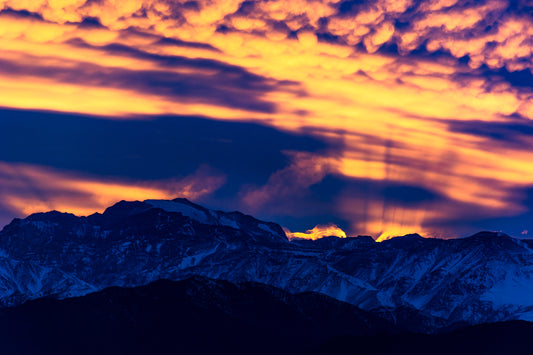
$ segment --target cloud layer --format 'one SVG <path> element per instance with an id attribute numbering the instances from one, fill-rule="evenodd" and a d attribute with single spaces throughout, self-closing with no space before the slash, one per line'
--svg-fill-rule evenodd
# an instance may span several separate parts
<path id="1" fill-rule="evenodd" d="M 234 188 L 237 198 L 231 206 L 278 219 L 300 216 L 334 215 L 345 221 L 343 228 L 358 233 L 384 236 L 412 232 L 452 235 L 454 222 L 467 216 L 472 219 L 514 216 L 529 212 L 524 193 L 533 185 L 533 130 L 533 85 L 526 78 L 533 78 L 533 9 L 524 1 L 400 0 L 354 1 L 276 0 L 272 1 L 56 0 L 22 1 L 0 1 L 0 106 L 14 109 L 43 110 L 91 115 L 96 119 L 147 120 L 159 115 L 194 115 L 230 122 L 253 122 L 295 135 L 312 137 L 325 145 L 321 150 L 292 147 L 272 151 L 285 157 L 285 165 L 272 167 L 268 177 L 242 179 Z M 345 181 L 345 187 L 329 195 L 326 201 L 315 193 L 330 178 Z M 225 185 L 219 180 L 205 191 L 212 194 Z M 217 171 L 230 176 L 233 168 L 229 162 Z M 114 177 L 133 183 L 126 169 Z M 368 184 L 370 191 L 362 191 L 356 184 Z M 47 194 L 46 201 L 56 201 L 54 194 Z"/>

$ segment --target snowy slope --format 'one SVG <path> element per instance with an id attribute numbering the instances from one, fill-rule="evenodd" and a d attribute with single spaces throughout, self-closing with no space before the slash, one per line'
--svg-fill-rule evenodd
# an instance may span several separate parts
<path id="1" fill-rule="evenodd" d="M 395 238 L 378 244 L 366 237 L 340 239 L 332 237 L 314 241 L 288 241 L 280 226 L 235 212 L 230 213 L 209 210 L 183 199 L 171 201 L 149 200 L 142 202 L 121 202 L 107 209 L 105 213 L 82 217 L 53 212 L 32 215 L 25 219 L 16 219 L 0 232 L 0 249 L 4 257 L 0 259 L 0 304 L 8 305 L 44 295 L 67 297 L 110 286 L 137 286 L 162 278 L 180 280 L 196 274 L 234 282 L 255 281 L 286 289 L 291 292 L 316 291 L 387 316 L 392 320 L 422 317 L 427 330 L 457 322 L 479 323 L 515 319 L 533 320 L 533 257 L 533 253 L 527 243 L 498 233 L 483 232 L 468 238 L 453 240 L 425 239 L 415 235 Z M 23 271 L 14 271 L 18 266 Z"/>
<path id="2" fill-rule="evenodd" d="M 19 304 L 29 299 L 33 299 L 48 296 L 54 296 L 60 298 L 70 297 L 84 294 L 95 291 L 98 289 L 85 282 L 56 268 L 46 267 L 27 262 L 22 262 L 6 258 L 0 258 L 0 306 L 10 306 Z"/>
<path id="3" fill-rule="evenodd" d="M 191 202 L 186 199 L 179 198 L 174 200 L 145 200 L 144 203 L 152 207 L 161 209 L 167 212 L 173 212 L 181 214 L 203 224 L 219 226 L 224 226 L 236 229 L 245 229 L 249 234 L 263 236 L 269 236 L 272 240 L 286 241 L 287 237 L 280 226 L 273 223 L 260 221 L 250 216 L 245 215 L 239 212 L 233 212 L 229 213 L 221 211 L 210 210 Z"/>

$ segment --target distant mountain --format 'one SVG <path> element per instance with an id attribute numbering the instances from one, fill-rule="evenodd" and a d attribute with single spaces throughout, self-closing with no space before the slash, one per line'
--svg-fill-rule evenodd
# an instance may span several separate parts
<path id="1" fill-rule="evenodd" d="M 163 280 L 135 288 L 123 288 L 115 287 L 81 297 L 62 300 L 42 299 L 28 302 L 20 306 L 5 309 L 0 312 L 0 342 L 3 354 L 45 355 L 78 354 L 226 354 L 294 354 L 314 347 L 334 336 L 347 335 L 369 336 L 379 333 L 394 333 L 395 329 L 391 324 L 351 305 L 320 294 L 312 293 L 292 294 L 270 286 L 249 282 L 236 285 L 225 281 L 218 281 L 200 277 L 195 277 L 179 282 Z"/>
<path id="2" fill-rule="evenodd" d="M 150 200 L 142 202 L 120 202 L 100 214 L 82 217 L 56 212 L 34 214 L 24 219 L 15 219 L 0 232 L 0 304 L 10 306 L 44 296 L 66 298 L 114 286 L 134 287 L 161 279 L 180 280 L 196 275 L 238 283 L 252 281 L 270 285 L 295 293 L 312 291 L 322 293 L 379 315 L 410 330 L 429 332 L 456 324 L 474 324 L 520 319 L 533 321 L 533 253 L 530 242 L 512 238 L 501 233 L 483 232 L 467 238 L 451 240 L 425 239 L 417 235 L 398 237 L 379 243 L 368 237 L 346 238 L 329 237 L 314 241 L 296 240 L 289 242 L 280 226 L 274 223 L 261 221 L 238 212 L 212 211 L 184 199 L 170 201 Z"/>

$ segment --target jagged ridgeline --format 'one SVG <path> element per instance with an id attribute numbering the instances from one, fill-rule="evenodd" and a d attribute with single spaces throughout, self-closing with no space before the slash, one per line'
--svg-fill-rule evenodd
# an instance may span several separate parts
<path id="1" fill-rule="evenodd" d="M 100 214 L 82 217 L 56 212 L 34 214 L 24 219 L 15 219 L 0 232 L 0 304 L 5 307 L 18 305 L 28 300 L 43 297 L 65 298 L 83 295 L 112 286 L 136 287 L 161 279 L 182 280 L 197 275 L 238 283 L 250 281 L 271 285 L 292 293 L 318 292 L 349 303 L 411 330 L 428 332 L 455 324 L 474 324 L 519 319 L 533 321 L 533 254 L 529 241 L 515 239 L 502 234 L 485 232 L 467 238 L 452 240 L 424 239 L 417 235 L 409 235 L 378 243 L 367 237 L 345 238 L 324 238 L 316 241 L 300 240 L 289 241 L 280 226 L 274 223 L 261 221 L 238 212 L 225 212 L 209 210 L 184 199 L 170 201 L 150 200 L 142 202 L 120 202 Z"/>

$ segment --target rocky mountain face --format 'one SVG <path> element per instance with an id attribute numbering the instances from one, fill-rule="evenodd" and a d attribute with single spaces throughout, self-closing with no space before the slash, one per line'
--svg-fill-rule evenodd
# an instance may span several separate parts
<path id="1" fill-rule="evenodd" d="M 229 213 L 209 210 L 183 199 L 170 201 L 119 202 L 101 214 L 82 217 L 56 212 L 34 214 L 24 219 L 15 219 L 0 232 L 0 302 L 4 307 L 19 304 L 26 300 L 47 296 L 63 298 L 84 294 L 111 286 L 140 286 L 159 279 L 181 280 L 196 275 L 239 283 L 252 281 L 274 286 L 293 293 L 311 291 L 324 294 L 380 315 L 411 330 L 426 331 L 461 323 L 473 324 L 518 319 L 533 321 L 533 252 L 531 244 L 499 233 L 483 232 L 467 238 L 451 240 L 425 239 L 417 235 L 409 235 L 378 243 L 369 237 L 343 238 L 328 237 L 316 241 L 300 240 L 288 241 L 281 227 L 273 223 L 261 221 L 238 212 Z"/>

